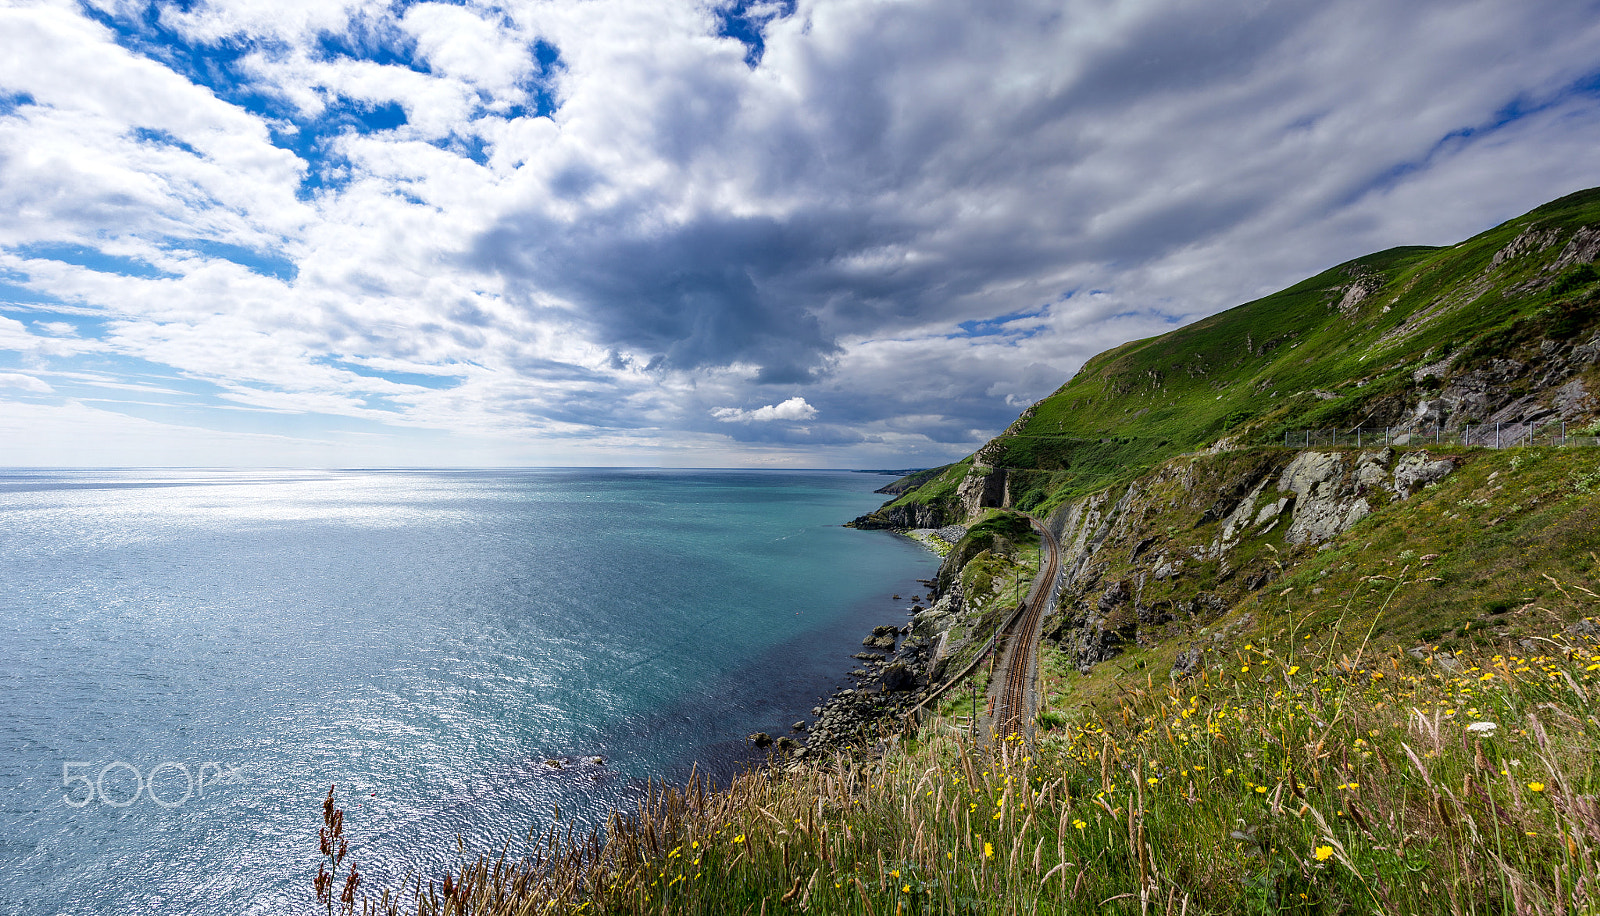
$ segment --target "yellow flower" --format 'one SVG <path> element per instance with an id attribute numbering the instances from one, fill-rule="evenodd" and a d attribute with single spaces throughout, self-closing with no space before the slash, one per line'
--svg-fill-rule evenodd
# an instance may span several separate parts
<path id="1" fill-rule="evenodd" d="M 984 844 L 984 854 L 986 858 L 992 858 L 994 852 L 992 844 L 986 841 Z"/>
<path id="2" fill-rule="evenodd" d="M 1545 785 L 1540 782 L 1531 782 L 1527 784 L 1529 789 L 1534 792 L 1543 792 L 1545 789 Z"/>
<path id="3" fill-rule="evenodd" d="M 745 840 L 745 835 L 741 833 L 742 834 L 737 835 L 733 840 L 734 843 L 743 843 Z"/>
<path id="4" fill-rule="evenodd" d="M 1086 822 L 1080 819 L 1074 819 L 1072 822 L 1074 827 L 1075 827 L 1081 831 L 1086 828 Z"/>
<path id="5" fill-rule="evenodd" d="M 1326 845 L 1322 845 L 1315 848 L 1314 856 L 1317 861 L 1325 861 L 1333 855 L 1333 847 Z"/>
<path id="6" fill-rule="evenodd" d="M 905 884 L 907 885 L 903 885 L 902 890 L 903 893 L 911 893 L 911 888 L 909 884 Z"/>
<path id="7" fill-rule="evenodd" d="M 1300 670 L 1300 666 L 1291 666 L 1288 670 L 1288 674 L 1291 676 L 1295 674 Z"/>
<path id="8" fill-rule="evenodd" d="M 1258 793 L 1264 794 L 1269 790 L 1264 786 L 1256 786 L 1254 790 Z"/>

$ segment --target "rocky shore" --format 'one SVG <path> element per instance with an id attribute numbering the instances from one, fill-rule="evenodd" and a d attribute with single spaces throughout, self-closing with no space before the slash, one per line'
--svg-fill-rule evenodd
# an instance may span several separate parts
<path id="1" fill-rule="evenodd" d="M 803 766 L 833 758 L 837 753 L 853 754 L 872 750 L 880 745 L 885 736 L 901 732 L 906 714 L 926 696 L 938 635 L 925 632 L 913 622 L 902 625 L 878 625 L 863 637 L 862 650 L 851 656 L 858 666 L 847 674 L 855 684 L 835 690 L 811 709 L 811 719 L 794 722 L 788 734 L 776 736 L 761 731 L 749 736 L 749 742 L 771 751 L 774 765 Z M 921 582 L 929 591 L 925 601 L 922 596 L 911 596 L 907 614 L 913 616 L 925 614 L 934 596 L 935 579 Z"/>

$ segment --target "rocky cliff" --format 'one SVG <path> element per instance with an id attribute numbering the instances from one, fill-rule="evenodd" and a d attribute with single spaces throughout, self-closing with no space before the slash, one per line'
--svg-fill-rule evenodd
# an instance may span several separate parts
<path id="1" fill-rule="evenodd" d="M 1551 609 L 1562 602 L 1543 581 L 1590 574 L 1577 559 L 1600 527 L 1584 481 L 1600 475 L 1576 449 L 1529 452 L 1526 460 L 1480 447 L 1523 441 L 1567 445 L 1600 439 L 1600 207 L 1600 189 L 1568 196 L 1450 248 L 1400 248 L 1356 259 L 1283 291 L 1149 340 L 1131 342 L 1100 355 L 966 460 L 923 476 L 858 526 L 908 528 L 977 523 L 1017 509 L 1046 517 L 1067 550 L 1061 601 L 1046 631 L 1068 666 L 1084 673 L 1129 652 L 1159 656 L 1179 674 L 1196 669 L 1207 654 L 1262 623 L 1265 596 L 1299 592 L 1308 621 L 1340 619 L 1381 575 L 1356 576 L 1361 564 L 1394 565 L 1434 591 L 1426 598 L 1403 592 L 1387 601 L 1374 632 L 1447 642 L 1486 630 L 1517 639 L 1532 625 L 1502 610 L 1484 618 L 1484 590 L 1508 592 L 1492 606 Z M 968 564 L 997 554 L 957 544 L 940 575 L 940 602 L 918 619 L 924 638 L 959 647 L 992 609 L 961 594 Z M 1311 429 L 1344 447 L 1313 447 Z M 1349 447 L 1358 427 L 1365 447 Z"/>
<path id="2" fill-rule="evenodd" d="M 1381 440 L 1398 447 L 1439 439 L 1484 446 L 1576 432 L 1600 433 L 1600 214 L 1600 188 L 1568 196 L 1449 248 L 1398 248 L 1349 261 L 1272 296 L 1236 307 L 1159 337 L 1128 343 L 1093 358 L 1064 386 L 1032 407 L 966 460 L 918 480 L 871 518 L 878 526 L 911 527 L 966 522 L 995 507 L 1047 513 L 1074 499 L 1133 481 L 1179 455 L 1261 445 L 1291 445 L 1306 431 L 1382 430 Z M 1331 523 L 1312 518 L 1301 529 Z"/>

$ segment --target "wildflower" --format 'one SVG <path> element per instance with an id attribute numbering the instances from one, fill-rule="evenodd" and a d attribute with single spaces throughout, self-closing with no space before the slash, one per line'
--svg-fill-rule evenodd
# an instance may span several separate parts
<path id="1" fill-rule="evenodd" d="M 1255 792 L 1262 794 L 1264 794 L 1268 791 L 1266 786 L 1255 786 Z"/>
<path id="2" fill-rule="evenodd" d="M 911 893 L 911 888 L 909 884 L 905 884 L 902 888 L 902 893 Z"/>
<path id="3" fill-rule="evenodd" d="M 1498 728 L 1497 723 L 1485 721 L 1481 721 L 1473 723 L 1466 727 L 1466 731 L 1471 734 L 1480 735 L 1487 737 L 1494 735 Z"/>
<path id="4" fill-rule="evenodd" d="M 1300 666 L 1295 665 L 1288 668 L 1288 673 L 1291 677 L 1300 670 Z"/>
<path id="5" fill-rule="evenodd" d="M 992 843 L 986 841 L 984 844 L 984 852 L 985 858 L 992 858 L 994 852 Z"/>
<path id="6" fill-rule="evenodd" d="M 1152 776 L 1147 779 L 1147 784 L 1151 786 L 1157 785 L 1160 778 Z"/>
<path id="7" fill-rule="evenodd" d="M 736 836 L 732 841 L 737 844 L 745 842 L 745 835 L 741 833 Z"/>
<path id="8" fill-rule="evenodd" d="M 1086 822 L 1081 819 L 1075 818 L 1072 822 L 1073 826 L 1082 831 L 1087 827 Z"/>
<path id="9" fill-rule="evenodd" d="M 1333 854 L 1333 850 L 1331 846 L 1325 845 L 1316 847 L 1314 854 L 1316 860 L 1320 862 L 1329 859 Z"/>
<path id="10" fill-rule="evenodd" d="M 1541 782 L 1529 782 L 1527 786 L 1529 790 L 1537 793 L 1545 791 L 1545 785 Z"/>

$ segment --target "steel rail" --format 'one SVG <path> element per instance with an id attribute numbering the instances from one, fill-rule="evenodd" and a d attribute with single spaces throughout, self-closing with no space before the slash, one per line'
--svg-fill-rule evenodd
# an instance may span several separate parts
<path id="1" fill-rule="evenodd" d="M 1047 526 L 1030 516 L 1030 520 L 1041 535 L 1041 546 L 1045 559 L 1034 593 L 1029 596 L 1026 610 L 1010 634 L 1008 663 L 1002 671 L 1002 680 L 996 691 L 997 701 L 994 720 L 994 735 L 1001 740 L 1015 734 L 1027 737 L 1030 714 L 1029 698 L 1033 679 L 1038 629 L 1053 596 L 1055 580 L 1059 573 L 1059 542 Z"/>

